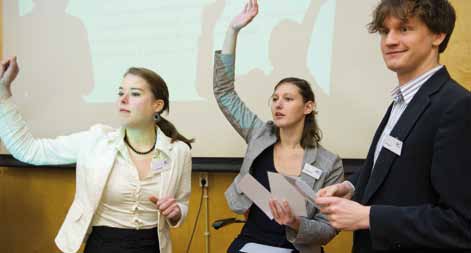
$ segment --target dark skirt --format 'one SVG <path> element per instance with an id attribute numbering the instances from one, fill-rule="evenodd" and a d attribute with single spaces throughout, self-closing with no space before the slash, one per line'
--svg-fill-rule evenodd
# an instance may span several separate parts
<path id="1" fill-rule="evenodd" d="M 84 253 L 160 253 L 157 230 L 156 228 L 139 230 L 115 228 L 102 226 L 94 226 L 92 231 L 87 241 Z"/>

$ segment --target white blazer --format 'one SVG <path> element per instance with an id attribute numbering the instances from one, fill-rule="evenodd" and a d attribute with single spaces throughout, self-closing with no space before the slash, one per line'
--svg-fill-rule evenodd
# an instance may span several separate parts
<path id="1" fill-rule="evenodd" d="M 117 145 L 123 138 L 123 129 L 116 130 L 104 125 L 96 125 L 85 131 L 65 136 L 61 136 L 54 139 L 36 139 L 32 136 L 20 114 L 10 99 L 0 101 L 0 136 L 9 152 L 17 159 L 23 162 L 38 165 L 52 165 L 76 163 L 76 188 L 75 197 L 55 240 L 56 244 L 60 250 L 66 253 L 76 253 L 91 231 L 91 221 L 99 205 L 101 197 L 109 176 L 118 151 Z M 157 133 L 157 139 L 156 148 L 170 157 L 169 168 L 162 171 L 159 197 L 171 196 L 175 198 L 182 212 L 182 216 L 175 228 L 180 225 L 187 215 L 188 211 L 188 201 L 191 189 L 191 156 L 189 147 L 181 141 L 173 142 L 159 129 Z M 158 236 L 160 247 L 160 252 L 165 253 L 172 252 L 169 228 L 172 224 L 158 213 Z"/>

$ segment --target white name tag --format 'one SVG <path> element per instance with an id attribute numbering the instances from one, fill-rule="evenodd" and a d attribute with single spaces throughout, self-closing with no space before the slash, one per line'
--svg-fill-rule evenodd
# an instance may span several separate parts
<path id="1" fill-rule="evenodd" d="M 302 173 L 304 173 L 316 179 L 316 180 L 319 179 L 322 174 L 323 171 L 320 169 L 310 164 L 306 163 L 303 168 Z"/>
<path id="2" fill-rule="evenodd" d="M 399 156 L 401 155 L 402 147 L 403 143 L 399 140 L 394 137 L 388 135 L 385 139 L 383 145 L 383 147 L 389 150 Z"/>
<path id="3" fill-rule="evenodd" d="M 161 172 L 169 168 L 167 159 L 160 160 L 154 159 L 152 159 L 151 162 L 151 170 L 154 172 Z"/>

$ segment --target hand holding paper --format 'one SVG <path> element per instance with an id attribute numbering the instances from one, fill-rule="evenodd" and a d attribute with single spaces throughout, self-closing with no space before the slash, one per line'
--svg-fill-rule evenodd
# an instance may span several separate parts
<path id="1" fill-rule="evenodd" d="M 293 230 L 298 231 L 300 225 L 300 221 L 298 216 L 293 215 L 293 214 L 290 207 L 288 203 L 289 202 L 285 200 L 280 202 L 280 201 L 273 199 L 269 200 L 269 205 L 271 209 L 273 215 L 276 222 L 281 225 L 285 225 L 291 227 Z"/>
<path id="2" fill-rule="evenodd" d="M 268 176 L 272 195 L 273 198 L 281 201 L 286 200 L 292 212 L 296 216 L 301 216 L 306 217 L 307 213 L 305 199 L 293 185 L 287 181 L 287 179 L 282 174 L 276 173 L 268 172 Z"/>
<path id="3" fill-rule="evenodd" d="M 268 172 L 268 176 L 271 190 L 271 193 L 264 187 L 252 176 L 248 173 L 238 184 L 239 189 L 261 209 L 270 219 L 274 219 L 272 211 L 274 207 L 278 212 L 276 213 L 282 214 L 284 221 L 277 220 L 277 222 L 287 225 L 286 222 L 291 223 L 284 219 L 288 218 L 292 222 L 291 217 L 307 216 L 306 203 L 305 201 L 307 200 L 317 207 L 315 203 L 315 193 L 312 188 L 299 178 L 291 177 L 276 173 Z M 276 199 L 278 203 L 269 203 L 270 198 Z"/>

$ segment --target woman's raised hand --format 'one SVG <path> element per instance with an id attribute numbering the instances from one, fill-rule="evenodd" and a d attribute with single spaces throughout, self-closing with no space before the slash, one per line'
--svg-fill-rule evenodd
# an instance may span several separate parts
<path id="1" fill-rule="evenodd" d="M 19 72 L 19 68 L 16 59 L 16 57 L 12 57 L 1 62 L 0 83 L 0 99 L 5 99 L 11 97 L 11 84 L 15 79 Z"/>
<path id="2" fill-rule="evenodd" d="M 258 5 L 257 0 L 248 0 L 248 1 L 245 6 L 241 13 L 238 14 L 232 21 L 230 25 L 234 30 L 238 31 L 250 23 L 253 19 L 258 13 Z"/>

